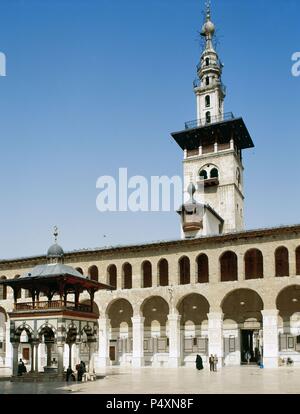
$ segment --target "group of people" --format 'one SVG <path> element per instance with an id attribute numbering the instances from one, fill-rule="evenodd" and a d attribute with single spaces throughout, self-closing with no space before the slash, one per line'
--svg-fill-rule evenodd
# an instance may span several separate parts
<path id="1" fill-rule="evenodd" d="M 218 359 L 217 355 L 213 355 L 211 354 L 209 358 L 209 361 L 210 371 L 216 372 L 217 371 Z M 198 370 L 202 370 L 204 369 L 203 365 L 203 361 L 201 356 L 199 355 L 197 355 L 196 362 L 196 367 Z"/>
<path id="2" fill-rule="evenodd" d="M 80 363 L 76 365 L 77 377 L 77 381 L 82 381 L 83 376 L 86 372 L 86 366 L 84 362 L 82 360 Z M 69 366 L 66 373 L 66 381 L 75 381 L 76 379 L 74 373 L 74 372 L 70 366 Z"/>

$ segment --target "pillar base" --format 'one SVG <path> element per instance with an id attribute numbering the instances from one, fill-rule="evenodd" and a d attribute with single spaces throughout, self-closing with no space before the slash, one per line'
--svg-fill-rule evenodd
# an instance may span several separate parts
<path id="1" fill-rule="evenodd" d="M 179 357 L 169 357 L 168 363 L 168 367 L 171 368 L 177 368 L 181 366 L 182 365 L 181 360 Z"/>
<path id="2" fill-rule="evenodd" d="M 142 357 L 132 357 L 132 367 L 135 368 L 140 368 L 144 366 L 144 358 Z"/>
<path id="3" fill-rule="evenodd" d="M 279 366 L 279 362 L 278 357 L 265 357 L 263 358 L 263 362 L 264 368 L 270 369 L 268 368 L 278 368 Z"/>

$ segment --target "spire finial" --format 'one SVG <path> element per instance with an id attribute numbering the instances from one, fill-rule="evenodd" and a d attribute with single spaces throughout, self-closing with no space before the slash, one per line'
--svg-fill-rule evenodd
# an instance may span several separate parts
<path id="1" fill-rule="evenodd" d="M 53 232 L 54 238 L 55 243 L 57 243 L 58 232 L 58 228 L 55 224 L 53 231 L 54 230 Z"/>
<path id="2" fill-rule="evenodd" d="M 206 0 L 206 17 L 207 21 L 209 21 L 211 17 L 211 0 Z"/>

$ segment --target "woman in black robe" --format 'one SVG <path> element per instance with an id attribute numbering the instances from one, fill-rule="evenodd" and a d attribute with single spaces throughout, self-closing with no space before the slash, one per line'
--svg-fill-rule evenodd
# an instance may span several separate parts
<path id="1" fill-rule="evenodd" d="M 197 370 L 202 370 L 203 368 L 203 364 L 202 357 L 199 355 L 197 355 L 196 362 L 196 366 Z"/>

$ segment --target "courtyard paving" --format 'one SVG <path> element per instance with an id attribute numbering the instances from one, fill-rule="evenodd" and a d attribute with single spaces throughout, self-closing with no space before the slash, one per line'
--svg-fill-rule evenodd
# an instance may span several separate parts
<path id="1" fill-rule="evenodd" d="M 0 372 L 2 378 L 0 382 L 0 394 L 95 394 L 212 394 L 300 394 L 300 368 L 286 367 L 268 370 L 252 367 L 226 367 L 216 373 L 212 373 L 208 370 L 198 371 L 192 368 L 164 369 L 144 368 L 138 369 L 112 368 L 103 373 L 106 377 L 95 382 L 81 383 L 47 383 L 41 384 L 13 383 L 3 378 L 4 371 Z"/>

